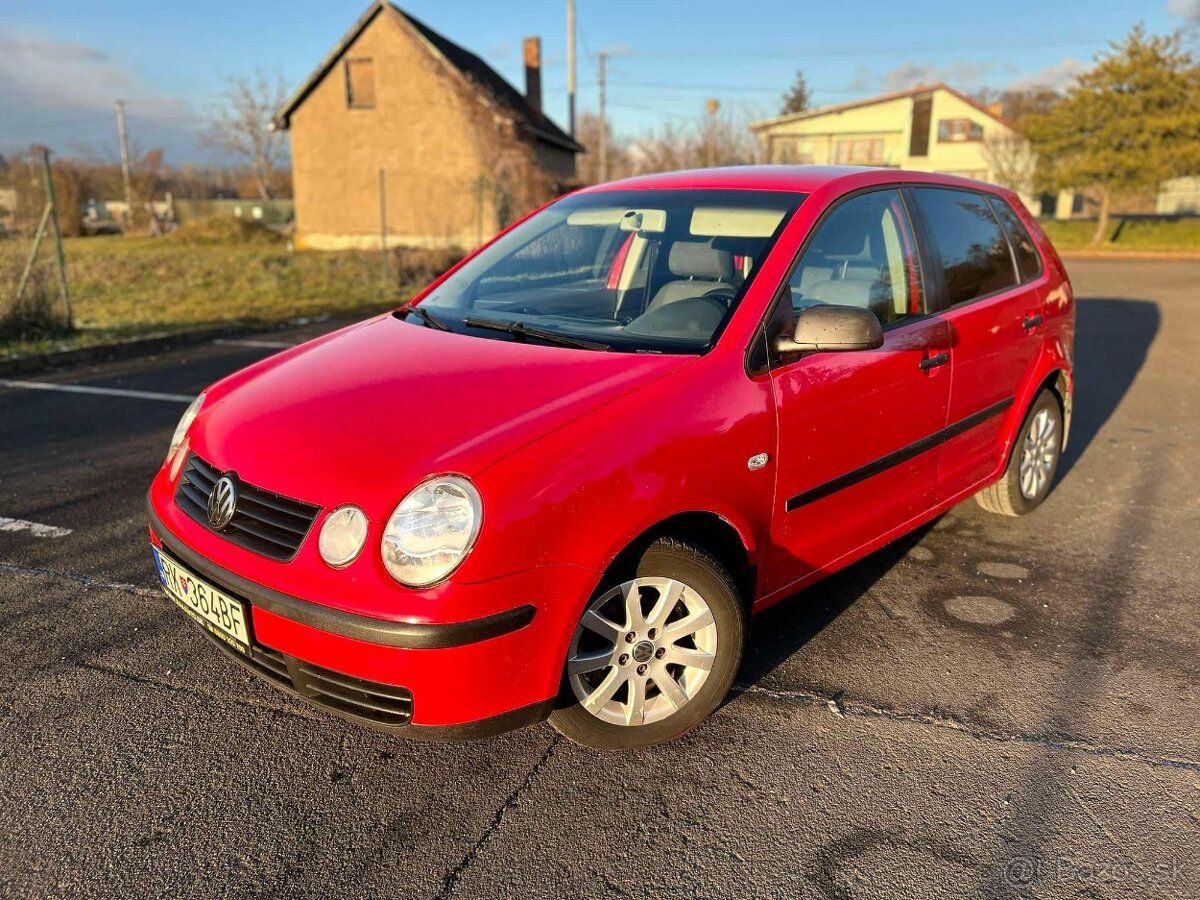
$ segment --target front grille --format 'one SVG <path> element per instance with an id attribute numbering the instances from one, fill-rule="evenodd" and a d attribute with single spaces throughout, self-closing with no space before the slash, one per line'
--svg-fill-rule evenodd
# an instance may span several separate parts
<path id="1" fill-rule="evenodd" d="M 311 527 L 320 507 L 285 497 L 239 481 L 236 511 L 230 523 L 218 532 L 233 543 L 272 559 L 286 561 L 293 558 Z M 211 529 L 207 511 L 208 498 L 213 486 L 222 473 L 194 453 L 190 453 L 175 496 L 177 504 L 193 519 Z"/>
<path id="2" fill-rule="evenodd" d="M 256 643 L 252 648 L 252 656 L 247 658 L 204 630 L 213 643 L 269 681 L 294 693 L 324 709 L 381 726 L 403 726 L 411 722 L 414 701 L 410 691 L 403 687 L 368 681 L 333 671 L 289 656 L 275 649 Z"/>

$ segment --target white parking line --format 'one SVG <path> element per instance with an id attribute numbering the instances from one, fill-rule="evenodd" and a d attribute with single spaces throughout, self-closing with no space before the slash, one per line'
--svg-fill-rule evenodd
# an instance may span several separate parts
<path id="1" fill-rule="evenodd" d="M 59 538 L 72 534 L 72 529 L 46 525 L 25 520 L 0 516 L 0 532 L 21 532 L 26 531 L 36 537 L 43 538 Z"/>
<path id="2" fill-rule="evenodd" d="M 81 385 L 51 383 L 31 381 L 0 379 L 0 386 L 9 388 L 53 391 L 83 394 L 109 396 L 183 403 L 190 403 L 195 397 L 188 395 L 132 390 Z"/>
<path id="3" fill-rule="evenodd" d="M 253 339 L 214 339 L 212 344 L 217 345 L 275 349 L 284 349 L 296 346 L 296 344 L 290 342 Z"/>

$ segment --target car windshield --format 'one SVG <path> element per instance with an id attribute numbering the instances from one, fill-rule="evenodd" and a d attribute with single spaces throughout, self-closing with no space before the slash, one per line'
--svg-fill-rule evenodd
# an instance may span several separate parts
<path id="1" fill-rule="evenodd" d="M 420 301 L 424 316 L 404 315 L 413 325 L 442 326 L 481 337 L 554 343 L 597 350 L 697 353 L 710 347 L 753 279 L 758 268 L 792 213 L 804 199 L 803 194 L 759 191 L 678 190 L 628 190 L 576 194 L 563 199 L 524 222 L 473 258 Z"/>

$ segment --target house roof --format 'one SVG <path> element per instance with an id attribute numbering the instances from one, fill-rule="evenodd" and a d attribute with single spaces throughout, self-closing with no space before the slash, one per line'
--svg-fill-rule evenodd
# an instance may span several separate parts
<path id="1" fill-rule="evenodd" d="M 522 94 L 482 59 L 429 27 L 386 0 L 377 0 L 363 14 L 304 82 L 276 113 L 273 120 L 277 128 L 286 129 L 294 112 L 324 78 L 368 25 L 381 13 L 393 15 L 414 31 L 433 55 L 456 72 L 487 100 L 501 107 L 538 140 L 574 152 L 584 152 L 584 147 L 574 140 L 547 116 L 530 105 Z"/>
<path id="2" fill-rule="evenodd" d="M 990 118 L 1011 129 L 1015 129 L 1015 125 L 1012 121 L 993 111 L 978 101 L 950 87 L 943 82 L 917 86 L 906 90 L 888 93 L 845 103 L 787 114 L 751 123 L 751 130 L 759 131 L 781 124 L 785 124 L 842 112 L 941 90 L 945 91 Z"/>

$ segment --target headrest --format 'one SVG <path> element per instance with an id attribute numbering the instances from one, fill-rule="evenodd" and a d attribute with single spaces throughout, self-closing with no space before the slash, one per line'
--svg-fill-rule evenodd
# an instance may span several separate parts
<path id="1" fill-rule="evenodd" d="M 837 211 L 822 227 L 815 246 L 828 258 L 837 259 L 849 259 L 859 257 L 870 257 L 869 236 L 874 227 L 878 227 L 882 214 L 878 208 L 870 204 L 860 203 L 850 203 Z"/>
<path id="2" fill-rule="evenodd" d="M 733 263 L 732 254 L 727 251 L 714 249 L 709 242 L 683 242 L 677 241 L 671 245 L 668 260 L 668 267 L 673 274 L 683 277 L 722 281 L 731 280 L 733 273 Z"/>

